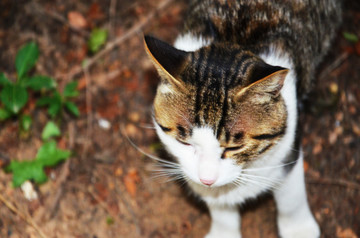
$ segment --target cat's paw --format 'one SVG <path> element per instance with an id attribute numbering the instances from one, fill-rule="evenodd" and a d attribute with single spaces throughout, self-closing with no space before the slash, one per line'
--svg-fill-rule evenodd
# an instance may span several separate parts
<path id="1" fill-rule="evenodd" d="M 212 231 L 208 233 L 205 237 L 206 238 L 241 238 L 241 236 L 240 232 L 234 232 L 224 231 L 220 231 L 214 232 L 216 231 Z"/>
<path id="2" fill-rule="evenodd" d="M 288 220 L 281 220 L 281 218 L 278 222 L 280 237 L 283 238 L 319 238 L 320 236 L 320 229 L 318 225 L 315 220 L 311 217 L 310 218 L 302 222 L 292 222 Z"/>

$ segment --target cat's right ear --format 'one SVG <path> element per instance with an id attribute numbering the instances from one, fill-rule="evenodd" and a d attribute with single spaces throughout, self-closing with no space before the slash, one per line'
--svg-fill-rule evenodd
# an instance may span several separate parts
<path id="1" fill-rule="evenodd" d="M 144 43 L 146 51 L 157 69 L 162 79 L 164 79 L 171 84 L 180 89 L 186 90 L 184 83 L 178 78 L 178 76 L 184 66 L 187 57 L 189 53 L 175 48 L 167 43 L 160 40 L 156 38 L 151 36 L 145 35 L 144 38 Z"/>

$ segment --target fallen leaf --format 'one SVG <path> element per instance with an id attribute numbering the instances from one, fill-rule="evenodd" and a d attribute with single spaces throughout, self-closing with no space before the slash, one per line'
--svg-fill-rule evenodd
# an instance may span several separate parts
<path id="1" fill-rule="evenodd" d="M 123 169 L 121 167 L 117 167 L 119 168 L 116 168 L 115 172 L 115 176 L 117 176 L 118 177 L 123 175 Z"/>
<path id="2" fill-rule="evenodd" d="M 87 82 L 85 77 L 83 77 L 79 79 L 78 82 L 77 90 L 82 91 L 80 90 L 85 89 Z"/>
<path id="3" fill-rule="evenodd" d="M 92 20 L 96 20 L 104 18 L 104 14 L 101 9 L 98 3 L 92 3 L 87 13 L 87 17 Z"/>
<path id="4" fill-rule="evenodd" d="M 127 174 L 124 179 L 124 183 L 127 191 L 132 197 L 135 197 L 136 195 L 137 186 L 136 185 L 139 181 L 140 183 L 140 178 L 136 169 L 134 168 L 130 168 Z"/>
<path id="5" fill-rule="evenodd" d="M 307 161 L 304 161 L 303 164 L 305 174 L 308 170 L 309 168 L 309 165 Z"/>
<path id="6" fill-rule="evenodd" d="M 139 132 L 137 127 L 133 124 L 128 124 L 127 126 L 126 124 L 125 131 L 127 136 L 134 137 L 139 134 L 137 133 Z"/>
<path id="7" fill-rule="evenodd" d="M 132 197 L 135 197 L 136 195 L 136 186 L 135 181 L 130 178 L 131 177 L 126 176 L 124 179 L 124 183 L 127 191 Z"/>
<path id="8" fill-rule="evenodd" d="M 135 122 L 139 122 L 140 118 L 140 114 L 137 112 L 132 112 L 129 114 L 129 118 L 131 121 L 137 123 Z"/>
<path id="9" fill-rule="evenodd" d="M 336 232 L 337 238 L 358 238 L 358 237 L 354 232 L 354 231 L 349 228 L 346 228 L 344 229 L 338 226 L 337 225 Z"/>
<path id="10" fill-rule="evenodd" d="M 68 13 L 68 17 L 69 23 L 70 25 L 76 28 L 85 28 L 87 26 L 87 22 L 84 16 L 80 13 L 76 11 L 71 11 Z"/>
<path id="11" fill-rule="evenodd" d="M 321 143 L 317 143 L 313 148 L 312 153 L 315 155 L 320 154 L 318 153 L 322 152 L 322 147 Z"/>
<path id="12" fill-rule="evenodd" d="M 349 110 L 350 114 L 355 115 L 357 112 L 357 110 L 355 106 L 354 105 L 350 105 L 349 108 Z"/>
<path id="13" fill-rule="evenodd" d="M 96 193 L 101 200 L 101 201 L 105 201 L 107 198 L 109 194 L 109 192 L 105 185 L 103 184 L 99 182 L 100 183 L 95 183 L 94 186 L 96 190 Z"/>
<path id="14" fill-rule="evenodd" d="M 358 125 L 354 123 L 352 123 L 352 129 L 354 133 L 358 136 L 360 136 L 360 129 L 359 125 Z"/>
<path id="15" fill-rule="evenodd" d="M 337 141 L 338 135 L 336 132 L 337 131 L 332 131 L 331 133 L 330 131 L 329 138 L 329 143 L 332 145 Z"/>

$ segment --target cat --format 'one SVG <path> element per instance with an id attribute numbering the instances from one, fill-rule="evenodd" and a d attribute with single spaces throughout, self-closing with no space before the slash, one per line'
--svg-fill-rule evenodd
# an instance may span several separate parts
<path id="1" fill-rule="evenodd" d="M 241 238 L 240 217 L 237 207 L 248 199 L 255 198 L 265 192 L 272 192 L 276 203 L 278 232 L 280 237 L 287 238 L 299 237 L 310 238 L 320 237 L 320 229 L 310 210 L 307 200 L 303 168 L 303 155 L 299 136 L 301 129 L 299 122 L 300 103 L 310 91 L 314 83 L 315 70 L 328 50 L 341 18 L 341 4 L 334 0 L 270 0 L 198 0 L 190 3 L 189 10 L 184 23 L 184 29 L 177 38 L 173 46 L 152 36 L 144 36 L 145 49 L 158 71 L 160 79 L 153 105 L 156 132 L 168 151 L 175 157 L 176 163 L 165 163 L 168 173 L 184 179 L 195 195 L 201 198 L 208 206 L 211 218 L 211 226 L 206 238 Z"/>

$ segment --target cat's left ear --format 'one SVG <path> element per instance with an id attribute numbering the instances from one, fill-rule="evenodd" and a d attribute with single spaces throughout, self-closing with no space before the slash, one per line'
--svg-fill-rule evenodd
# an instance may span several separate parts
<path id="1" fill-rule="evenodd" d="M 184 83 L 178 78 L 178 75 L 181 71 L 186 61 L 187 55 L 188 57 L 188 52 L 183 51 L 175 48 L 167 43 L 160 40 L 154 37 L 150 36 L 144 36 L 144 40 L 145 48 L 147 52 L 158 71 L 161 77 L 171 84 L 181 89 L 185 89 Z"/>
<path id="2" fill-rule="evenodd" d="M 282 88 L 284 84 L 285 79 L 289 71 L 290 70 L 285 68 L 279 67 L 274 67 L 274 72 L 258 80 L 246 87 L 241 89 L 236 94 L 235 99 L 240 100 L 244 95 L 248 94 L 252 95 L 254 99 L 258 100 L 259 102 L 263 102 L 276 97 L 279 95 Z"/>

